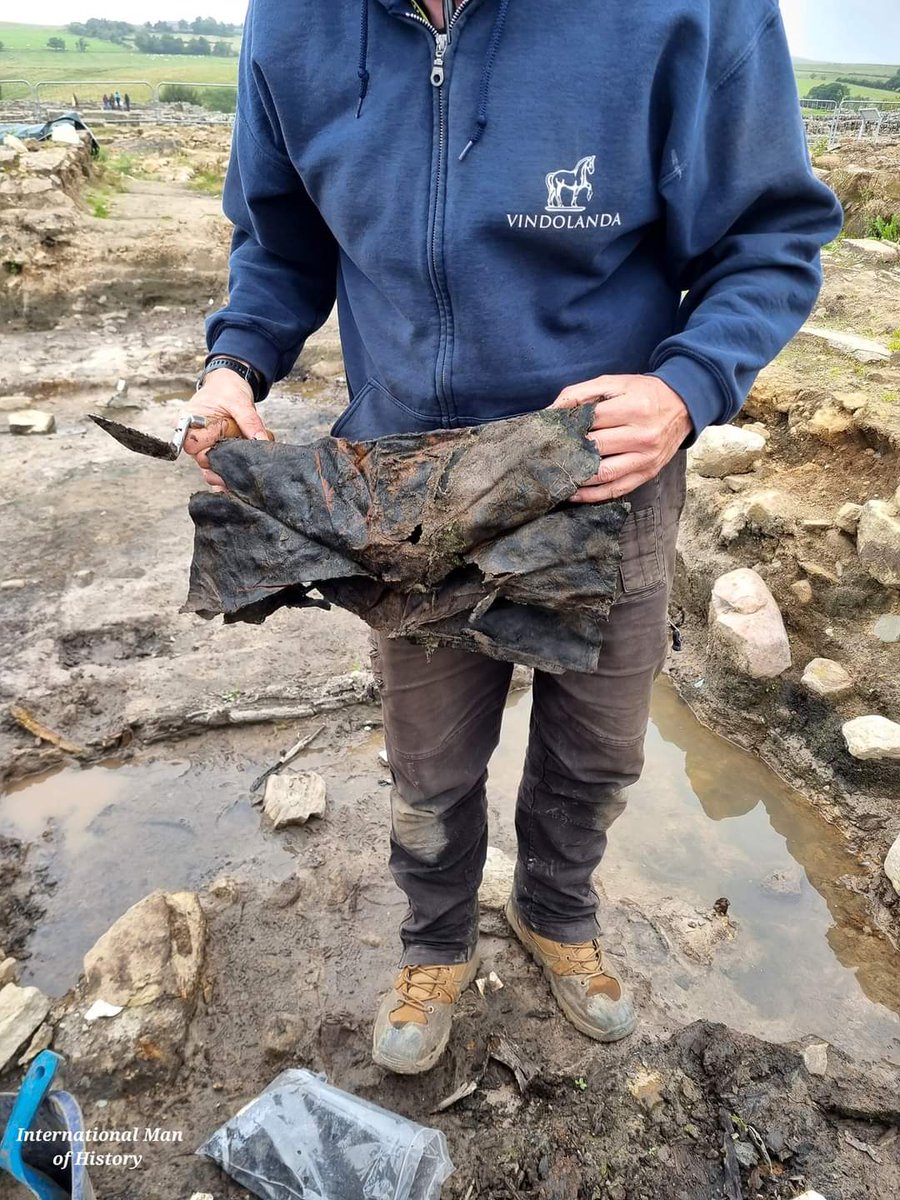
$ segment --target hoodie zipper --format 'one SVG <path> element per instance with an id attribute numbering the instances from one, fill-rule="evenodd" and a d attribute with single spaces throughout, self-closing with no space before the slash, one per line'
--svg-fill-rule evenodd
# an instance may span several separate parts
<path id="1" fill-rule="evenodd" d="M 433 190 L 433 198 L 430 216 L 429 272 L 438 307 L 441 330 L 435 368 L 435 386 L 445 426 L 453 424 L 454 418 L 446 377 L 447 360 L 452 336 L 453 320 L 442 255 L 439 248 L 438 230 L 443 224 L 442 186 L 446 170 L 446 103 L 444 59 L 452 38 L 453 26 L 471 0 L 461 0 L 444 32 L 439 31 L 428 19 L 413 11 L 403 15 L 424 26 L 434 39 L 435 47 L 429 80 L 437 94 L 438 118 L 438 151 Z"/>

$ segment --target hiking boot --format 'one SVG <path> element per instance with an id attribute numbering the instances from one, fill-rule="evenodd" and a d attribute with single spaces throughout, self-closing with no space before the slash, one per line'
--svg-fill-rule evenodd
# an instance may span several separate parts
<path id="1" fill-rule="evenodd" d="M 615 974 L 603 964 L 601 948 L 597 940 L 571 944 L 557 942 L 531 931 L 525 924 L 512 897 L 506 904 L 505 914 L 513 931 L 534 960 L 541 968 L 559 1005 L 567 1019 L 581 1032 L 598 1041 L 609 1042 L 620 1040 L 634 1031 L 636 1020 L 632 1000 Z"/>
<path id="2" fill-rule="evenodd" d="M 400 1074 L 415 1074 L 427 1071 L 437 1063 L 448 1043 L 454 1007 L 461 993 L 475 977 L 478 966 L 477 954 L 466 963 L 450 965 L 417 965 L 404 967 L 380 1005 L 373 1032 L 373 1058 L 376 1064 Z"/>

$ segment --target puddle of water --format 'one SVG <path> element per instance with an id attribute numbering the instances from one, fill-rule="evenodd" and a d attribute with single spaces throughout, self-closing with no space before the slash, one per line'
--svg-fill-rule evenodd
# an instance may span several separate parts
<path id="1" fill-rule="evenodd" d="M 702 727 L 666 677 L 656 684 L 643 778 L 630 792 L 628 809 L 611 830 L 609 847 L 599 874 L 610 905 L 633 896 L 644 908 L 665 897 L 677 897 L 708 913 L 717 897 L 728 897 L 739 929 L 737 942 L 715 960 L 704 985 L 688 987 L 697 1017 L 723 1018 L 740 1028 L 742 1015 L 721 1012 L 716 980 L 727 979 L 730 991 L 744 1003 L 747 1031 L 779 1038 L 801 1037 L 813 1033 L 858 1052 L 900 1059 L 900 956 L 868 926 L 863 900 L 835 881 L 860 872 L 839 834 L 758 759 Z M 511 697 L 501 741 L 491 767 L 491 815 L 503 848 L 514 852 L 513 813 L 530 717 L 530 692 Z M 792 891 L 778 893 L 765 885 L 774 872 L 783 872 Z"/>
<path id="2" fill-rule="evenodd" d="M 47 912 L 29 940 L 23 981 L 54 995 L 62 994 L 77 978 L 85 951 L 127 908 L 155 889 L 177 890 L 198 888 L 221 872 L 242 873 L 250 869 L 267 877 L 280 877 L 292 864 L 293 858 L 278 839 L 259 836 L 260 814 L 246 802 L 249 784 L 256 772 L 253 764 L 218 761 L 213 765 L 169 760 L 69 769 L 12 787 L 0 799 L 0 832 L 34 843 L 48 856 L 55 888 L 47 903 Z"/>

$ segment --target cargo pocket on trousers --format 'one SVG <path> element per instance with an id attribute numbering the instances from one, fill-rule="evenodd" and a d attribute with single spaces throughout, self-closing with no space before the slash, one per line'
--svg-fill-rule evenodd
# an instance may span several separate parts
<path id="1" fill-rule="evenodd" d="M 619 572 L 622 598 L 639 595 L 658 587 L 665 581 L 665 572 L 659 516 L 655 506 L 631 512 L 624 525 L 621 540 L 622 559 Z"/>

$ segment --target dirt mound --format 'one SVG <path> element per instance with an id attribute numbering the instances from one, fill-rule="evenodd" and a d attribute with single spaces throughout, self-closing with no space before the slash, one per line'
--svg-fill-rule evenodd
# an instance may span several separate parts
<path id="1" fill-rule="evenodd" d="M 900 214 L 900 144 L 868 143 L 853 140 L 813 157 L 813 163 L 820 177 L 835 191 L 845 210 L 845 232 L 852 237 L 867 236 L 871 231 L 873 222 L 878 218 L 888 223 L 895 214 Z"/>

